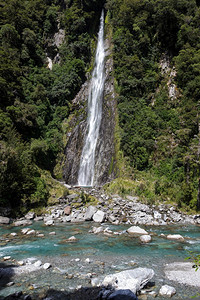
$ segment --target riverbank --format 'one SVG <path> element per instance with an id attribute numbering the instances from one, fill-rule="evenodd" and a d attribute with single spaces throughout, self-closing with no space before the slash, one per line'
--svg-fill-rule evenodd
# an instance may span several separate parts
<path id="1" fill-rule="evenodd" d="M 179 211 L 177 207 L 168 204 L 152 205 L 144 204 L 139 201 L 139 197 L 135 197 L 128 195 L 123 198 L 118 195 L 109 195 L 99 188 L 89 188 L 71 187 L 66 185 L 70 192 L 70 194 L 57 200 L 58 204 L 45 208 L 45 213 L 38 215 L 33 211 L 27 214 L 23 217 L 17 220 L 14 220 L 7 218 L 0 217 L 0 224 L 8 224 L 14 222 L 14 226 L 31 225 L 31 220 L 38 221 L 44 220 L 44 223 L 49 226 L 54 224 L 54 222 L 69 222 L 76 223 L 88 221 L 103 222 L 107 222 L 118 225 L 119 224 L 148 225 L 162 226 L 172 224 L 187 224 L 200 225 L 200 215 L 189 215 Z"/>

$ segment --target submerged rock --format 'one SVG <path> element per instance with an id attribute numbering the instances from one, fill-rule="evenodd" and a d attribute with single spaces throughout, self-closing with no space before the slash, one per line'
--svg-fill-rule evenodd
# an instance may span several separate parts
<path id="1" fill-rule="evenodd" d="M 152 279 L 154 275 L 154 271 L 152 269 L 142 268 L 135 268 L 137 269 L 128 270 L 113 274 L 109 275 L 105 277 L 102 284 L 106 286 L 110 285 L 114 287 L 116 289 L 129 289 L 134 293 L 135 293 L 141 289 Z"/>

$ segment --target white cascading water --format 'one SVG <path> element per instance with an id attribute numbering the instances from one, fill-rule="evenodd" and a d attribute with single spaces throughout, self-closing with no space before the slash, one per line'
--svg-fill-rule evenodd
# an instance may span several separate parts
<path id="1" fill-rule="evenodd" d="M 78 178 L 78 186 L 93 186 L 94 181 L 95 165 L 95 151 L 98 138 L 102 115 L 102 102 L 104 87 L 104 61 L 105 57 L 104 42 L 104 14 L 102 10 L 100 21 L 100 27 L 98 35 L 98 40 L 96 53 L 95 60 L 95 64 L 93 72 L 89 90 L 88 103 L 87 131 L 86 137 L 83 148 L 80 163 Z"/>

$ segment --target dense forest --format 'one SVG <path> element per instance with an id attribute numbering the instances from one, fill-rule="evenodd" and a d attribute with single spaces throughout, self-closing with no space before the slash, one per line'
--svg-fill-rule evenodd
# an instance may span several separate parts
<path id="1" fill-rule="evenodd" d="M 115 86 L 117 94 L 121 147 L 129 177 L 140 182 L 135 188 L 134 192 L 149 201 L 175 201 L 180 207 L 196 209 L 200 208 L 200 118 L 199 114 L 200 98 L 200 0 L 109 0 L 105 1 L 93 0 L 2 0 L 0 8 L 1 12 L 1 46 L 0 81 L 1 91 L 0 116 L 0 206 L 20 207 L 24 211 L 47 203 L 49 196 L 49 189 L 45 173 L 47 172 L 56 178 L 55 169 L 59 156 L 64 151 L 66 130 L 63 125 L 63 120 L 67 120 L 73 110 L 72 101 L 91 70 L 101 10 L 104 6 L 106 14 L 106 22 L 111 29 L 111 36 L 113 47 Z M 54 63 L 52 69 L 48 67 L 48 58 Z M 61 41 L 55 43 L 56 37 L 60 34 Z"/>

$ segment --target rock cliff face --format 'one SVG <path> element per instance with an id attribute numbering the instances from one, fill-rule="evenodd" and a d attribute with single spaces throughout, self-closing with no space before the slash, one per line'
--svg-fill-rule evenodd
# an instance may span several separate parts
<path id="1" fill-rule="evenodd" d="M 102 112 L 102 118 L 99 135 L 99 141 L 98 139 L 95 155 L 95 172 L 94 185 L 101 185 L 114 178 L 116 173 L 115 132 L 117 108 L 115 91 L 114 90 L 113 63 L 112 57 L 109 48 L 109 41 L 106 39 L 106 47 L 105 74 L 105 82 Z M 65 181 L 69 184 L 76 185 L 77 183 L 80 159 L 86 135 L 87 113 L 87 103 L 89 87 L 89 79 L 83 86 L 73 101 L 74 109 L 74 114 L 69 123 L 68 139 L 65 151 L 65 159 L 64 170 L 63 172 Z"/>

